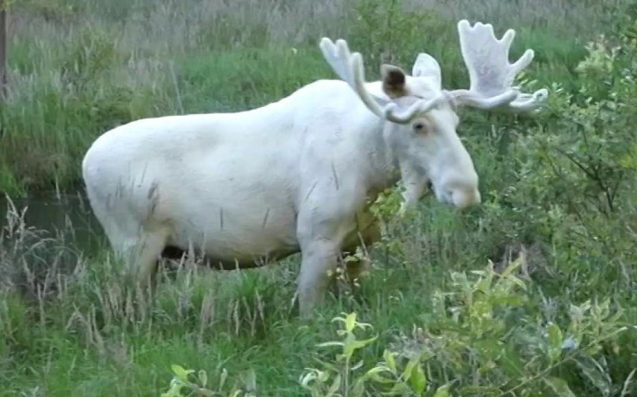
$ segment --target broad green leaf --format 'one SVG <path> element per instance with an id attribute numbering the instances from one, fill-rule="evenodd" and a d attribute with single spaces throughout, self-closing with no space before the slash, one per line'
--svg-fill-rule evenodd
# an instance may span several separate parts
<path id="1" fill-rule="evenodd" d="M 349 314 L 348 314 L 345 321 L 345 328 L 348 332 L 352 332 L 353 331 L 356 324 L 356 313 L 354 312 Z"/>
<path id="2" fill-rule="evenodd" d="M 344 348 L 344 355 L 347 357 L 351 357 L 354 351 L 364 347 L 371 343 L 377 339 L 377 335 L 373 337 L 368 339 L 362 340 L 351 340 L 346 342 Z"/>
<path id="3" fill-rule="evenodd" d="M 416 358 L 412 358 L 407 364 L 404 369 L 401 377 L 404 381 L 408 381 L 411 378 L 414 367 L 419 363 L 419 360 L 416 356 Z"/>
<path id="4" fill-rule="evenodd" d="M 543 378 L 545 382 L 558 397 L 576 397 L 569 387 L 567 382 L 560 378 L 554 377 Z"/>
<path id="5" fill-rule="evenodd" d="M 194 372 L 194 370 L 186 370 L 182 367 L 179 365 L 174 364 L 170 366 L 173 372 L 177 378 L 178 379 L 183 382 L 188 382 L 188 375 Z"/>
<path id="6" fill-rule="evenodd" d="M 395 395 L 402 395 L 400 396 L 407 394 L 411 392 L 410 388 L 404 383 L 402 382 L 397 382 L 399 383 L 395 383 L 393 387 L 387 392 L 381 393 L 384 395 L 394 396 Z"/>
<path id="7" fill-rule="evenodd" d="M 413 390 L 420 396 L 426 389 L 427 380 L 421 365 L 416 365 L 412 371 L 410 380 L 410 384 Z"/>
<path id="8" fill-rule="evenodd" d="M 396 371 L 396 364 L 394 356 L 394 355 L 395 354 L 388 350 L 384 350 L 383 357 L 388 367 L 394 372 Z"/>
<path id="9" fill-rule="evenodd" d="M 450 384 L 445 384 L 447 385 L 440 386 L 436 391 L 433 397 L 448 397 L 451 395 L 450 394 L 449 390 L 451 386 Z"/>

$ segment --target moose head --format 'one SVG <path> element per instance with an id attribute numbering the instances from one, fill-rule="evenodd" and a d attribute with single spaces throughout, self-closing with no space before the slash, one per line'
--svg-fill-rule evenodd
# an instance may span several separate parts
<path id="1" fill-rule="evenodd" d="M 436 59 L 426 53 L 419 53 L 413 66 L 411 75 L 407 75 L 399 66 L 381 65 L 382 81 L 369 83 L 365 81 L 362 57 L 358 52 L 351 53 L 346 42 L 341 39 L 334 42 L 327 38 L 321 40 L 320 47 L 325 58 L 336 74 L 352 88 L 370 111 L 383 122 L 386 135 L 397 152 L 401 178 L 405 187 L 405 205 L 414 204 L 422 195 L 430 183 L 438 200 L 461 208 L 481 202 L 478 190 L 478 178 L 471 159 L 456 132 L 459 121 L 456 111 L 457 107 L 466 106 L 486 110 L 498 108 L 516 112 L 530 112 L 540 107 L 549 95 L 545 88 L 531 94 L 522 92 L 512 85 L 517 74 L 529 65 L 535 54 L 530 48 L 515 63 L 510 63 L 508 57 L 511 44 L 515 36 L 515 30 L 509 29 L 500 40 L 496 38 L 492 25 L 478 22 L 473 26 L 465 19 L 457 24 L 462 55 L 470 77 L 470 89 L 447 90 L 442 87 L 441 69 Z"/>

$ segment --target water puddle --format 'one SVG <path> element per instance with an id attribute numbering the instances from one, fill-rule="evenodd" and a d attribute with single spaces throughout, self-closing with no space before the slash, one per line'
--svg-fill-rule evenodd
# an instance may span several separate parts
<path id="1" fill-rule="evenodd" d="M 7 217 L 12 209 L 11 201 L 19 213 L 25 210 L 24 220 L 27 226 L 45 231 L 45 236 L 51 238 L 55 237 L 83 251 L 88 251 L 96 248 L 99 244 L 103 244 L 105 237 L 100 225 L 91 210 L 87 198 L 81 191 L 73 193 L 63 194 L 53 193 L 24 198 L 8 200 L 6 196 L 0 196 L 0 227 L 7 225 Z"/>

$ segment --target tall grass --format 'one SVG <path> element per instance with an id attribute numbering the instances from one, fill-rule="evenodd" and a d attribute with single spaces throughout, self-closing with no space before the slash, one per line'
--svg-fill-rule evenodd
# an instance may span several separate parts
<path id="1" fill-rule="evenodd" d="M 417 51 L 428 51 L 440 60 L 448 86 L 466 85 L 467 78 L 460 56 L 454 24 L 461 17 L 494 22 L 497 29 L 516 28 L 520 32 L 514 54 L 532 46 L 538 54 L 533 74 L 543 81 L 570 81 L 573 67 L 584 55 L 583 44 L 599 33 L 608 31 L 622 1 L 445 1 L 380 2 L 369 0 L 316 2 L 308 0 L 294 1 L 219 0 L 151 1 L 24 0 L 11 5 L 9 24 L 9 95 L 0 112 L 3 134 L 0 149 L 0 190 L 16 195 L 58 188 L 71 189 L 79 183 L 79 161 L 93 139 L 107 129 L 137 118 L 178 113 L 230 111 L 259 106 L 279 98 L 316 79 L 333 77 L 320 55 L 317 44 L 321 36 L 346 37 L 365 55 L 371 78 L 376 77 L 380 61 L 393 60 L 409 69 Z"/>

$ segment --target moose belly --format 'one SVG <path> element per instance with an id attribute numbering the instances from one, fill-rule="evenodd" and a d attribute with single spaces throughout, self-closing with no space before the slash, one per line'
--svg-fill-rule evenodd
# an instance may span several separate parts
<path id="1" fill-rule="evenodd" d="M 222 268 L 240 268 L 260 266 L 297 252 L 299 248 L 296 236 L 296 221 L 294 211 L 278 207 L 262 208 L 257 205 L 236 207 L 227 205 L 202 215 L 178 221 L 172 220 L 172 232 L 163 256 L 177 258 L 192 249 L 197 256 L 202 257 L 210 266 Z"/>

